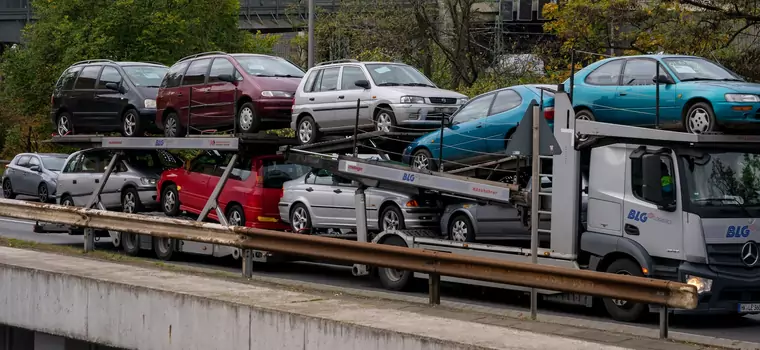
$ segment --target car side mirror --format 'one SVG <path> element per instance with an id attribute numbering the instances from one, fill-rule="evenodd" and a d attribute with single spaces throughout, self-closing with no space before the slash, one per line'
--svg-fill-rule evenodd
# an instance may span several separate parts
<path id="1" fill-rule="evenodd" d="M 30 168 L 30 170 L 37 172 L 40 172 L 41 170 L 40 166 L 38 165 L 31 165 Z"/>
<path id="2" fill-rule="evenodd" d="M 218 79 L 221 81 L 232 83 L 236 83 L 236 79 L 230 74 L 223 74 L 218 76 Z"/>
<path id="3" fill-rule="evenodd" d="M 105 87 L 108 89 L 121 93 L 125 93 L 127 91 L 126 90 L 123 86 L 118 83 L 108 82 L 110 83 L 106 83 Z"/>
<path id="4" fill-rule="evenodd" d="M 665 84 L 674 84 L 674 82 L 671 78 L 666 75 L 661 74 L 661 75 L 653 77 L 653 81 L 654 83 Z"/>
<path id="5" fill-rule="evenodd" d="M 364 89 L 370 89 L 371 86 L 368 80 L 362 79 L 363 80 L 359 80 L 355 81 L 355 85 Z"/>

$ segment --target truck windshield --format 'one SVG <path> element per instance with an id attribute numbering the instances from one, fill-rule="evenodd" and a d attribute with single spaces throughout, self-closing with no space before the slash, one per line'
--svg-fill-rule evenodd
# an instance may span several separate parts
<path id="1" fill-rule="evenodd" d="M 685 177 L 688 188 L 690 205 L 694 208 L 734 208 L 745 212 L 749 209 L 760 210 L 760 153 L 726 152 L 712 153 L 681 155 L 681 161 L 686 172 Z"/>

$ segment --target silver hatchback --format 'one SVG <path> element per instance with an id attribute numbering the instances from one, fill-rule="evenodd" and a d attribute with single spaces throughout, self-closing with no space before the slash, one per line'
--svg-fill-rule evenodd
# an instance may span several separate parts
<path id="1" fill-rule="evenodd" d="M 389 131 L 416 128 L 439 128 L 442 118 L 453 113 L 467 100 L 467 96 L 453 91 L 441 89 L 416 69 L 403 63 L 376 62 L 361 62 L 354 60 L 342 60 L 319 64 L 308 71 L 296 91 L 291 122 L 300 143 L 305 144 L 316 142 L 323 134 L 350 135 L 356 123 L 357 101 L 359 101 L 359 129 L 368 130 Z"/>
<path id="2" fill-rule="evenodd" d="M 301 177 L 287 182 L 283 186 L 283 196 L 279 203 L 280 218 L 290 224 L 293 232 L 311 233 L 313 229 L 348 229 L 356 227 L 356 215 L 354 201 L 354 196 L 357 186 L 355 182 L 332 174 L 325 170 L 314 170 Z M 366 197 L 367 220 L 368 230 L 377 231 L 396 229 L 412 229 L 438 226 L 440 215 L 439 203 L 435 200 L 391 190 L 375 188 L 368 188 L 365 193 Z"/>

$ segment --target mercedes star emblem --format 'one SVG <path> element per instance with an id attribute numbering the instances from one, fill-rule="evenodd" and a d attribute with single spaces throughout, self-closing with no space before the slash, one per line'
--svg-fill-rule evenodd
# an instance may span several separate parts
<path id="1" fill-rule="evenodd" d="M 755 242 L 749 241 L 744 244 L 741 249 L 741 259 L 744 264 L 749 267 L 754 267 L 760 260 L 760 253 L 757 246 Z"/>

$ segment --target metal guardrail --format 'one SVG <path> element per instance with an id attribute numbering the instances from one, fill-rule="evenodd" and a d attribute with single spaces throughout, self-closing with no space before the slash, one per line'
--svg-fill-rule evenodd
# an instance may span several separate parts
<path id="1" fill-rule="evenodd" d="M 235 226 L 229 227 L 218 224 L 66 206 L 43 204 L 6 199 L 0 199 L 0 216 L 44 221 L 86 228 L 128 232 L 158 237 L 237 247 L 244 250 L 262 250 L 301 256 L 326 259 L 420 272 L 430 274 L 431 303 L 440 303 L 438 287 L 441 275 L 544 289 L 660 305 L 673 308 L 692 309 L 697 306 L 698 298 L 696 287 L 677 282 L 557 267 L 459 255 L 450 253 L 289 233 Z M 665 313 L 665 326 L 667 326 L 667 311 Z"/>

